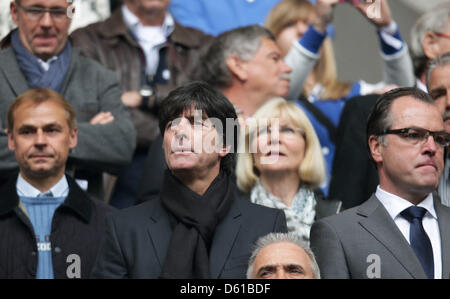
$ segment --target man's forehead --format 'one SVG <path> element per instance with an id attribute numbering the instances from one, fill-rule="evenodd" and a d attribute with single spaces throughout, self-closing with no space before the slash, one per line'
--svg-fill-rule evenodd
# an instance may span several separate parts
<path id="1" fill-rule="evenodd" d="M 73 1 L 74 3 L 74 0 L 20 0 L 20 4 L 24 6 L 32 6 L 51 7 L 67 7 L 72 4 Z"/>
<path id="2" fill-rule="evenodd" d="M 207 118 L 207 114 L 204 110 L 196 108 L 197 107 L 193 106 L 191 107 L 187 107 L 177 116 L 180 118 L 191 118 L 198 117 Z"/>
<path id="3" fill-rule="evenodd" d="M 439 111 L 433 103 L 427 103 L 409 96 L 405 96 L 397 99 L 393 102 L 391 110 L 391 115 L 393 119 L 393 126 L 415 126 L 433 130 L 440 130 L 440 127 L 443 127 L 443 123 L 441 115 Z"/>
<path id="4" fill-rule="evenodd" d="M 272 54 L 279 54 L 281 53 L 279 48 L 275 42 L 271 39 L 267 37 L 264 37 L 261 42 L 261 45 L 258 51 L 259 51 L 267 55 Z"/>
<path id="5" fill-rule="evenodd" d="M 15 121 L 22 118 L 37 119 L 41 114 L 45 114 L 47 119 L 57 119 L 61 117 L 66 118 L 68 113 L 61 105 L 51 100 L 40 103 L 36 103 L 27 101 L 21 104 L 15 109 L 14 114 Z"/>
<path id="6" fill-rule="evenodd" d="M 299 246 L 295 244 L 291 243 L 277 243 L 269 245 L 262 249 L 258 255 L 262 259 L 271 259 L 282 260 L 282 258 L 286 258 L 283 264 L 290 260 L 292 261 L 288 263 L 293 263 L 293 261 L 297 261 L 302 260 L 307 256 L 303 249 Z"/>

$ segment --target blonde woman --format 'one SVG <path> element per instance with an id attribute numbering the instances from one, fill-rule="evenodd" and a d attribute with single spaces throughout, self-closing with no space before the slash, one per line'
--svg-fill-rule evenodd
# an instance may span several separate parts
<path id="1" fill-rule="evenodd" d="M 312 5 L 308 0 L 284 0 L 274 7 L 266 21 L 266 26 L 274 35 L 288 65 L 292 67 L 293 71 L 291 75 L 291 87 L 288 98 L 292 100 L 297 100 L 297 104 L 301 106 L 311 121 L 321 143 L 327 167 L 328 181 L 334 155 L 334 130 L 338 125 L 342 110 L 347 100 L 353 97 L 373 93 L 383 93 L 396 85 L 405 86 L 413 86 L 415 82 L 412 63 L 408 53 L 407 45 L 402 41 L 398 27 L 393 20 L 386 0 L 380 0 L 380 18 L 371 18 L 369 6 L 374 3 L 352 5 L 362 12 L 364 16 L 376 26 L 380 40 L 386 81 L 371 85 L 363 80 L 351 83 L 338 81 L 336 66 L 332 44 L 326 33 L 327 25 L 331 22 L 333 9 L 338 0 L 317 0 L 317 6 Z M 304 96 L 302 101 L 298 100 L 302 91 Z M 327 194 L 327 186 L 322 190 Z"/>
<path id="2" fill-rule="evenodd" d="M 297 106 L 280 98 L 276 98 L 266 103 L 255 113 L 253 119 L 249 121 L 245 136 L 245 152 L 239 155 L 236 170 L 238 188 L 242 191 L 249 194 L 251 202 L 284 210 L 287 220 L 288 230 L 294 232 L 305 240 L 309 241 L 309 231 L 316 217 L 316 195 L 314 191 L 325 179 L 325 166 L 319 142 L 312 126 L 304 112 Z"/>

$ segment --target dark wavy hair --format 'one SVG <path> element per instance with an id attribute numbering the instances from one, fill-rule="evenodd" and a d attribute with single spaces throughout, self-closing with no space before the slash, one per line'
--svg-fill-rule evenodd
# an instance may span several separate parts
<path id="1" fill-rule="evenodd" d="M 222 93 L 205 82 L 199 81 L 195 81 L 184 85 L 172 91 L 161 103 L 159 111 L 159 126 L 162 137 L 168 123 L 181 116 L 185 111 L 193 108 L 197 110 L 201 110 L 204 116 L 220 120 L 223 131 L 218 133 L 223 135 L 223 145 L 230 147 L 230 151 L 226 156 L 221 159 L 221 169 L 231 176 L 234 171 L 239 133 L 239 127 L 236 113 L 234 107 L 231 103 Z"/>

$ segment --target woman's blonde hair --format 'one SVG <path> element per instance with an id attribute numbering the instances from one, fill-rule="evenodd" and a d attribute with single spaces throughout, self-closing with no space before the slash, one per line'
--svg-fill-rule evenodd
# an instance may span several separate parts
<path id="1" fill-rule="evenodd" d="M 241 148 L 239 152 L 236 169 L 237 183 L 239 189 L 249 193 L 259 179 L 258 172 L 255 168 L 254 160 L 250 150 L 251 140 L 257 131 L 259 124 L 267 124 L 267 121 L 277 119 L 301 129 L 304 133 L 305 143 L 305 149 L 304 158 L 299 168 L 299 174 L 302 184 L 312 188 L 319 186 L 325 180 L 325 162 L 322 153 L 319 141 L 313 127 L 305 113 L 296 105 L 281 98 L 274 98 L 263 105 L 254 115 L 252 121 L 249 121 L 245 133 L 245 142 L 240 144 L 246 148 Z"/>
<path id="2" fill-rule="evenodd" d="M 351 87 L 351 83 L 344 83 L 339 81 L 337 77 L 337 69 L 331 40 L 327 37 L 322 46 L 320 53 L 320 58 L 314 68 L 317 80 L 324 88 L 320 97 L 320 99 L 329 99 L 336 100 L 346 96 L 349 92 Z M 311 15 L 316 13 L 315 7 L 307 0 L 283 0 L 276 5 L 271 11 L 267 17 L 265 26 L 277 37 L 285 28 L 294 24 L 299 21 L 308 22 Z"/>

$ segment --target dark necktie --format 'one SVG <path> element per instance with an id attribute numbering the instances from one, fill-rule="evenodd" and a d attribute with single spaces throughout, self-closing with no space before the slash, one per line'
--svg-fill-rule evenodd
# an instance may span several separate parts
<path id="1" fill-rule="evenodd" d="M 410 222 L 410 244 L 418 258 L 423 267 L 428 278 L 433 279 L 434 277 L 434 262 L 432 246 L 430 240 L 423 227 L 422 223 L 422 219 L 426 212 L 424 208 L 415 206 L 411 206 L 400 213 L 402 216 Z"/>

